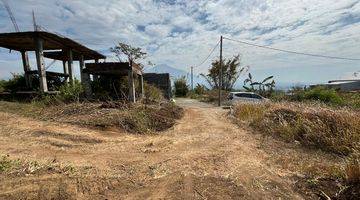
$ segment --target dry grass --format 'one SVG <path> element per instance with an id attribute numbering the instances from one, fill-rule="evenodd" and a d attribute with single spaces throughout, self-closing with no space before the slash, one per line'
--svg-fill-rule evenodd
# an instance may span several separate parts
<path id="1" fill-rule="evenodd" d="M 133 133 L 150 133 L 159 131 L 163 131 L 171 127 L 175 124 L 176 120 L 181 118 L 183 114 L 183 110 L 179 107 L 169 103 L 164 103 L 159 105 L 127 104 L 123 102 L 90 103 L 89 102 L 65 104 L 45 105 L 37 102 L 31 103 L 5 102 L 0 100 L 0 111 L 8 112 L 28 117 L 33 117 L 37 119 L 46 120 L 77 125 L 104 128 L 118 128 Z"/>
<path id="2" fill-rule="evenodd" d="M 346 174 L 346 178 L 349 183 L 358 184 L 360 185 L 360 159 L 359 155 L 354 155 L 350 157 L 347 163 L 345 170 Z"/>
<path id="3" fill-rule="evenodd" d="M 332 109 L 314 104 L 310 105 L 290 103 L 276 103 L 272 104 L 240 104 L 234 107 L 234 114 L 238 120 L 248 122 L 256 131 L 278 137 L 289 142 L 299 142 L 304 145 L 344 155 L 348 155 L 354 152 L 360 151 L 360 127 L 359 112 L 345 109 Z"/>
<path id="4" fill-rule="evenodd" d="M 337 164 L 326 161 L 319 163 L 303 163 L 304 166 L 296 166 L 306 177 L 299 180 L 297 184 L 301 191 L 308 191 L 317 195 L 322 198 L 326 197 L 325 190 L 332 198 L 339 199 L 346 199 L 358 197 L 360 185 L 360 165 L 358 153 L 360 150 L 360 114 L 358 110 L 340 109 L 336 109 L 317 104 L 312 104 L 290 103 L 282 102 L 284 103 L 256 104 L 239 104 L 234 107 L 234 116 L 241 122 L 247 124 L 259 133 L 266 134 L 285 141 L 291 143 L 299 144 L 303 146 L 318 149 L 338 155 L 347 157 L 347 161 L 341 164 Z M 314 157 L 316 153 L 314 150 Z"/>
<path id="5" fill-rule="evenodd" d="M 49 172 L 53 173 L 57 173 L 72 174 L 76 172 L 75 168 L 73 166 L 69 165 L 63 165 L 59 163 L 55 160 L 43 162 L 34 161 L 19 159 L 12 159 L 7 155 L 0 155 L 0 174 L 7 175 L 12 175 L 21 176 L 31 174 L 49 173 Z"/>

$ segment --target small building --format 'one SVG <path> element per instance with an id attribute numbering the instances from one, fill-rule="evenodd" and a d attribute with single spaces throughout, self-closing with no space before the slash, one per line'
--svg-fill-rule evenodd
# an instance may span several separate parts
<path id="1" fill-rule="evenodd" d="M 170 99 L 172 96 L 171 85 L 170 74 L 168 73 L 145 73 L 144 75 L 144 79 L 146 83 L 153 85 L 159 88 L 163 93 L 165 98 Z"/>

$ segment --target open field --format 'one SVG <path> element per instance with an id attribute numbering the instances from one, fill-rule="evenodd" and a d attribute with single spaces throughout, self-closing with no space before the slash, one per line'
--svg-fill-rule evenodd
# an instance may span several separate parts
<path id="1" fill-rule="evenodd" d="M 32 199 L 97 199 L 101 198 L 114 199 L 280 199 L 316 199 L 325 194 L 333 196 L 339 187 L 335 185 L 313 189 L 309 189 L 305 171 L 315 172 L 327 167 L 342 167 L 345 161 L 342 157 L 319 150 L 302 148 L 300 145 L 281 142 L 265 135 L 255 134 L 245 126 L 239 126 L 233 123 L 228 115 L 228 111 L 191 100 L 181 100 L 177 102 L 185 108 L 184 117 L 176 122 L 174 127 L 160 133 L 143 135 L 127 133 L 118 129 L 114 130 L 101 130 L 64 122 L 46 121 L 33 117 L 26 117 L 13 113 L 9 113 L 3 106 L 0 112 L 0 153 L 4 156 L 1 162 L 3 169 L 0 173 L 0 199 L 17 199 L 26 197 Z M 315 184 L 323 179 L 309 181 Z"/>

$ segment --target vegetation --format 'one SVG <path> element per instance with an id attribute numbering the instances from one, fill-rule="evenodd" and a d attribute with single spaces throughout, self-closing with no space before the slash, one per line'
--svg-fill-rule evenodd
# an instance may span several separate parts
<path id="1" fill-rule="evenodd" d="M 31 103 L 5 102 L 0 100 L 0 110 L 28 117 L 44 120 L 48 120 L 63 123 L 69 123 L 84 126 L 103 128 L 118 128 L 133 133 L 143 134 L 166 130 L 174 125 L 177 119 L 181 118 L 183 114 L 183 110 L 179 107 L 171 103 L 167 103 L 148 105 L 144 106 L 144 104 L 129 104 L 125 102 L 117 101 L 111 101 L 100 103 L 81 102 L 77 103 L 65 103 L 60 102 L 56 104 L 45 104 L 41 101 L 35 101 Z"/>
<path id="2" fill-rule="evenodd" d="M 194 88 L 194 93 L 198 95 L 204 95 L 208 89 L 207 89 L 205 85 L 200 84 L 196 84 L 198 85 Z"/>
<path id="3" fill-rule="evenodd" d="M 128 62 L 136 62 L 138 61 L 146 58 L 147 53 L 142 50 L 142 49 L 138 47 L 134 47 L 130 45 L 123 43 L 119 42 L 115 47 L 110 48 L 110 51 L 114 53 L 117 58 L 118 58 L 119 62 L 121 62 L 123 61 L 122 57 L 124 56 L 126 57 Z M 151 61 L 147 64 L 152 65 Z"/>
<path id="4" fill-rule="evenodd" d="M 145 92 L 144 97 L 145 95 L 145 102 L 146 104 L 153 103 L 158 103 L 164 100 L 164 96 L 161 90 L 158 88 L 150 84 L 146 83 L 144 83 L 144 88 Z"/>
<path id="5" fill-rule="evenodd" d="M 73 83 L 67 83 L 61 86 L 60 85 L 59 92 L 60 92 L 56 97 L 60 100 L 64 102 L 79 102 L 80 100 L 80 98 L 84 91 L 82 84 L 77 80 L 75 79 Z"/>
<path id="6" fill-rule="evenodd" d="M 174 82 L 174 92 L 176 97 L 184 97 L 188 94 L 189 90 L 189 85 L 188 87 L 187 82 L 185 77 L 183 77 L 176 79 Z"/>
<path id="7" fill-rule="evenodd" d="M 247 78 L 244 81 L 244 89 L 245 89 L 249 92 L 254 92 L 266 97 L 269 97 L 274 91 L 275 85 L 275 81 L 273 80 L 273 76 L 270 76 L 261 81 L 254 81 L 251 73 L 249 73 Z M 249 86 L 246 85 L 249 84 Z"/>
<path id="8" fill-rule="evenodd" d="M 222 71 L 223 76 L 222 89 L 228 91 L 232 90 L 235 83 L 243 72 L 247 71 L 249 67 L 240 67 L 241 63 L 240 55 L 236 55 L 231 59 L 223 59 L 221 65 L 223 70 Z M 209 70 L 207 75 L 203 74 L 200 75 L 205 78 L 212 89 L 218 89 L 220 84 L 219 85 L 220 79 L 220 60 L 215 60 L 212 64 L 211 68 Z"/>
<path id="9" fill-rule="evenodd" d="M 72 174 L 75 172 L 75 168 L 73 166 L 69 165 L 62 165 L 59 163 L 53 161 L 45 162 L 30 161 L 26 160 L 16 159 L 12 159 L 7 155 L 0 155 L 0 175 L 3 174 L 21 175 L 38 174 L 43 172 L 50 173 L 48 172 L 57 173 Z"/>
<path id="10" fill-rule="evenodd" d="M 26 83 L 24 75 L 18 74 L 12 74 L 12 78 L 11 78 L 8 80 L 1 80 L 0 83 L 0 92 L 5 92 L 3 91 L 10 92 L 14 92 L 24 90 L 26 90 Z"/>
<path id="11" fill-rule="evenodd" d="M 274 91 L 271 95 L 271 99 L 278 102 L 284 101 L 301 102 L 317 102 L 325 104 L 329 106 L 336 107 L 347 107 L 355 109 L 360 109 L 360 93 L 343 92 L 339 92 L 333 89 L 329 89 L 325 87 L 317 87 L 306 89 L 298 87 L 294 87 L 287 93 L 279 91 Z"/>
<path id="12" fill-rule="evenodd" d="M 304 145 L 309 146 L 344 155 L 348 155 L 354 152 L 360 151 L 360 122 L 357 117 L 359 113 L 358 112 L 342 109 L 335 110 L 317 105 L 312 105 L 284 103 L 278 103 L 274 104 L 263 104 L 259 105 L 249 104 L 241 104 L 236 106 L 234 112 L 236 117 L 240 120 L 249 122 L 250 126 L 263 133 L 276 136 L 287 141 L 297 141 Z"/>
<path id="13" fill-rule="evenodd" d="M 304 187 L 313 192 L 322 191 L 324 186 L 332 189 L 326 191 L 332 192 L 331 198 L 339 199 L 348 199 L 359 195 L 360 181 L 360 161 L 359 157 L 360 147 L 360 127 L 359 112 L 346 109 L 337 109 L 321 106 L 317 104 L 283 103 L 271 103 L 269 104 L 239 104 L 234 107 L 234 117 L 241 123 L 249 124 L 252 129 L 259 133 L 269 135 L 277 139 L 315 149 L 320 149 L 324 151 L 338 155 L 347 157 L 347 161 L 343 167 L 335 165 L 325 165 L 317 167 L 313 165 L 302 169 L 306 176 L 297 183 L 298 187 Z M 322 196 L 327 194 L 321 193 Z"/>
<path id="14" fill-rule="evenodd" d="M 292 90 L 293 94 L 290 96 L 291 100 L 300 101 L 308 100 L 319 101 L 330 104 L 339 105 L 343 103 L 342 99 L 337 93 L 334 89 L 329 89 L 322 87 L 317 87 L 307 90 L 296 89 Z"/>

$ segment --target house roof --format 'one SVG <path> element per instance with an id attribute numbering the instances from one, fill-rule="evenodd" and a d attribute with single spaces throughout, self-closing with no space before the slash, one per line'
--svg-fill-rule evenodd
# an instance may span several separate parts
<path id="1" fill-rule="evenodd" d="M 82 54 L 87 59 L 102 59 L 106 58 L 105 56 L 77 42 L 66 37 L 58 35 L 53 33 L 40 31 L 34 32 L 20 32 L 4 33 L 0 33 L 0 47 L 8 48 L 8 49 L 20 51 L 35 51 L 36 47 L 35 42 L 35 38 L 42 38 L 44 42 L 43 45 L 43 49 L 46 50 L 72 49 L 75 52 L 73 53 L 78 55 Z M 58 53 L 49 53 L 48 56 L 55 59 L 62 60 L 62 56 Z"/>

